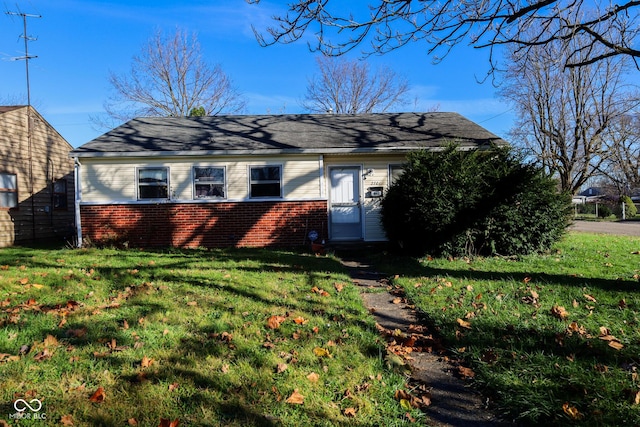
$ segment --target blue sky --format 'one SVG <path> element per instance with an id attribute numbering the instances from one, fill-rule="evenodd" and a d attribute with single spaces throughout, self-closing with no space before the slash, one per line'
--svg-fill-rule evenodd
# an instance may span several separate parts
<path id="1" fill-rule="evenodd" d="M 273 15 L 283 11 L 284 1 L 262 1 L 259 6 L 247 4 L 244 0 L 192 0 L 188 2 L 165 0 L 143 1 L 125 0 L 4 0 L 0 17 L 0 104 L 26 103 L 25 62 L 11 59 L 24 56 L 23 23 L 21 17 L 6 15 L 7 11 L 41 15 L 41 18 L 28 18 L 28 35 L 38 39 L 29 43 L 29 53 L 38 57 L 29 64 L 32 104 L 75 148 L 104 133 L 106 129 L 95 129 L 88 117 L 105 112 L 102 105 L 109 93 L 108 72 L 124 73 L 130 68 L 131 60 L 157 29 L 171 35 L 177 27 L 197 33 L 203 56 L 209 63 L 219 63 L 248 101 L 246 114 L 305 113 L 299 103 L 305 92 L 307 81 L 315 72 L 315 53 L 310 52 L 304 42 L 266 47 L 258 46 L 250 25 L 265 26 Z M 373 67 L 385 65 L 406 76 L 411 86 L 412 103 L 403 107 L 402 111 L 426 111 L 438 105 L 439 111 L 456 111 L 506 139 L 515 117 L 509 105 L 495 96 L 496 88 L 488 81 L 480 85 L 477 81 L 488 71 L 488 51 L 459 46 L 442 62 L 435 65 L 426 52 L 428 46 L 421 41 L 388 54 L 367 58 Z M 359 57 L 360 52 L 351 52 L 350 58 Z"/>

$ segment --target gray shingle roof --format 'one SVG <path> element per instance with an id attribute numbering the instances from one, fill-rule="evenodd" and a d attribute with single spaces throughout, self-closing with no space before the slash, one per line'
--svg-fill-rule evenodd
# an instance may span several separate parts
<path id="1" fill-rule="evenodd" d="M 448 142 L 454 141 L 465 147 L 480 147 L 491 143 L 506 144 L 503 140 L 475 123 L 456 113 L 435 112 L 431 113 L 383 113 L 352 115 L 322 114 L 277 115 L 239 115 L 204 117 L 166 117 L 136 118 L 75 149 L 70 155 L 79 157 L 169 155 L 300 153 L 312 152 L 325 153 L 391 151 L 407 151 L 422 148 L 437 148 Z"/>

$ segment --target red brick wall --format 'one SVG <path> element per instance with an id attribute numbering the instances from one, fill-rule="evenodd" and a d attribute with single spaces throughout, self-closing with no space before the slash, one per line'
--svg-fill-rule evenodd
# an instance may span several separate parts
<path id="1" fill-rule="evenodd" d="M 320 239 L 327 239 L 327 201 L 284 202 L 258 202 L 196 203 L 182 204 L 172 203 L 150 204 L 96 205 L 81 206 L 81 220 L 83 237 L 87 237 L 93 242 L 127 243 L 135 247 L 169 246 L 182 247 L 222 247 L 235 246 L 239 247 L 296 246 L 308 243 L 306 236 L 309 231 L 316 230 L 320 235 Z"/>

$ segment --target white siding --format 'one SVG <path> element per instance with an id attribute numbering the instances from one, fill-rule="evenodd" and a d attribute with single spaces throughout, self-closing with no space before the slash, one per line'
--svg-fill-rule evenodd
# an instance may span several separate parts
<path id="1" fill-rule="evenodd" d="M 156 167 L 160 166 L 169 168 L 169 182 L 172 201 L 181 202 L 194 201 L 192 170 L 193 166 L 210 166 L 225 167 L 226 173 L 227 201 L 249 200 L 248 170 L 250 165 L 282 165 L 282 173 L 283 199 L 288 200 L 315 200 L 321 198 L 320 156 L 267 157 L 181 158 L 157 160 L 149 159 L 81 159 L 82 203 L 137 202 L 136 169 L 143 167 Z M 219 200 L 208 200 L 214 202 Z"/>

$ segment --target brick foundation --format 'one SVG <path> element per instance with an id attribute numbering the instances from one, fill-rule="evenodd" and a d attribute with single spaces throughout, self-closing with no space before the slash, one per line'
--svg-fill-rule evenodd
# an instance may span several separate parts
<path id="1" fill-rule="evenodd" d="M 81 219 L 83 236 L 96 243 L 126 243 L 135 247 L 240 247 L 284 247 L 299 246 L 308 242 L 306 235 L 311 230 L 317 230 L 322 240 L 327 238 L 327 201 L 307 201 L 287 202 L 274 202 L 189 203 L 185 204 L 172 203 L 150 204 L 94 205 L 81 206 Z"/>

